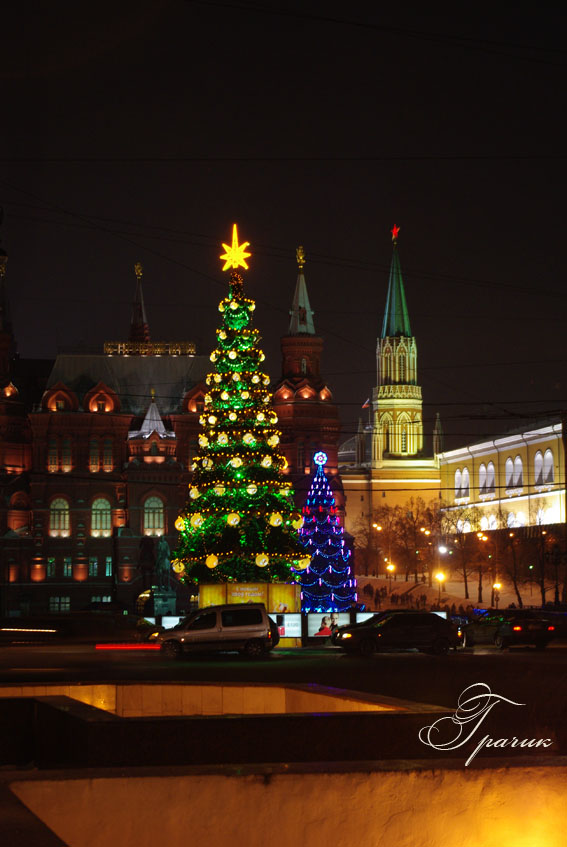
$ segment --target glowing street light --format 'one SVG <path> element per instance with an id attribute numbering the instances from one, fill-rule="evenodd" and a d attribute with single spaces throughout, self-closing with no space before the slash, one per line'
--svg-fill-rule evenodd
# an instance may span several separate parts
<path id="1" fill-rule="evenodd" d="M 492 587 L 493 588 L 494 596 L 495 608 L 498 609 L 499 595 L 499 593 L 503 585 L 499 582 L 495 582 Z"/>
<path id="2" fill-rule="evenodd" d="M 386 569 L 388 573 L 388 575 L 390 586 L 390 594 L 392 589 L 391 583 L 392 581 L 392 576 L 395 571 L 395 565 L 391 562 L 386 565 Z"/>
<path id="3" fill-rule="evenodd" d="M 445 574 L 442 572 L 438 572 L 435 576 L 435 577 L 438 581 L 439 585 L 439 605 L 441 601 L 441 592 L 442 586 L 446 578 Z"/>

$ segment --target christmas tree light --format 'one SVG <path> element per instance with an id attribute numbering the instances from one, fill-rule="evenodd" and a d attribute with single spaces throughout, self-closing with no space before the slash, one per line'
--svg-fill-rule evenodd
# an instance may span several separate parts
<path id="1" fill-rule="evenodd" d="M 271 407 L 270 377 L 260 369 L 265 357 L 259 346 L 260 337 L 252 322 L 255 303 L 244 295 L 243 280 L 235 268 L 246 267 L 248 241 L 239 246 L 237 230 L 234 224 L 232 245 L 223 244 L 225 269 L 231 269 L 229 294 L 218 304 L 223 323 L 217 331 L 217 345 L 209 357 L 216 367 L 206 378 L 208 388 L 200 421 L 199 451 L 194 459 L 193 476 L 186 507 L 175 523 L 180 533 L 179 544 L 172 563 L 174 570 L 183 581 L 293 581 L 310 562 L 297 536 L 302 516 L 294 509 L 292 485 L 282 474 L 287 462 L 277 449 L 281 434 L 276 430 L 277 416 Z"/>
<path id="2" fill-rule="evenodd" d="M 317 468 L 303 510 L 304 523 L 299 532 L 300 538 L 310 557 L 310 563 L 300 576 L 302 591 L 302 611 L 307 612 L 339 612 L 348 610 L 356 600 L 356 583 L 350 563 L 351 551 L 345 546 L 344 530 L 340 523 L 334 496 L 324 470 L 328 458 L 322 450 L 313 457 Z"/>

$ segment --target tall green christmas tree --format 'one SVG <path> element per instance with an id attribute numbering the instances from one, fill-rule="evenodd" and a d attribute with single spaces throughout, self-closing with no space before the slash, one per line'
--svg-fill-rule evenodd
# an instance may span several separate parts
<path id="1" fill-rule="evenodd" d="M 225 249 L 223 270 L 231 269 L 229 293 L 218 305 L 223 320 L 217 331 L 217 346 L 210 357 L 216 369 L 205 378 L 209 387 L 200 421 L 202 428 L 187 505 L 175 523 L 181 537 L 172 564 L 181 580 L 197 582 L 224 582 L 291 581 L 311 562 L 297 536 L 304 519 L 294 508 L 292 485 L 282 474 L 287 462 L 278 449 L 280 435 L 276 428 L 277 416 L 271 407 L 270 378 L 261 368 L 265 357 L 259 346 L 260 334 L 252 325 L 255 302 L 244 295 L 243 279 L 235 268 L 247 267 L 248 241 L 239 246 L 236 223 L 233 228 L 232 245 L 222 244 Z"/>

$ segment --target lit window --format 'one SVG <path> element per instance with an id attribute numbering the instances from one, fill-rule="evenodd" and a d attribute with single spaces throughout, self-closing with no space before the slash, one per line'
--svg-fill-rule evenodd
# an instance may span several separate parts
<path id="1" fill-rule="evenodd" d="M 487 475 L 486 466 L 482 463 L 479 468 L 478 476 L 479 482 L 479 489 L 481 494 L 486 493 L 486 489 Z"/>
<path id="2" fill-rule="evenodd" d="M 113 445 L 111 439 L 105 439 L 103 443 L 103 468 L 104 472 L 109 472 L 113 470 Z"/>
<path id="3" fill-rule="evenodd" d="M 65 409 L 65 401 L 62 399 L 57 399 L 56 402 L 56 411 L 64 411 Z"/>
<path id="4" fill-rule="evenodd" d="M 48 468 L 48 472 L 53 473 L 59 471 L 58 448 L 57 441 L 54 439 L 50 439 L 48 443 L 48 458 L 47 462 Z"/>
<path id="5" fill-rule="evenodd" d="M 470 492 L 470 482 L 469 471 L 467 467 L 465 467 L 462 472 L 461 497 L 468 497 Z"/>
<path id="6" fill-rule="evenodd" d="M 145 502 L 143 508 L 143 535 L 158 536 L 165 534 L 164 523 L 164 508 L 162 500 L 154 496 L 148 498 Z"/>
<path id="7" fill-rule="evenodd" d="M 104 399 L 101 399 L 97 400 L 97 412 L 101 413 L 105 412 L 106 408 L 106 402 Z"/>
<path id="8" fill-rule="evenodd" d="M 70 439 L 66 438 L 62 440 L 62 448 L 61 452 L 62 456 L 61 464 L 61 468 L 63 472 L 70 472 L 72 468 L 72 460 L 71 443 Z"/>
<path id="9" fill-rule="evenodd" d="M 523 483 L 523 466 L 521 458 L 517 456 L 514 461 L 514 488 L 522 487 Z"/>
<path id="10" fill-rule="evenodd" d="M 554 482 L 554 463 L 552 450 L 546 450 L 543 462 L 543 475 L 545 484 L 550 484 Z"/>
<path id="11" fill-rule="evenodd" d="M 49 535 L 52 537 L 68 537 L 70 534 L 70 525 L 69 504 L 64 498 L 56 498 L 50 503 Z"/>
<path id="12" fill-rule="evenodd" d="M 89 561 L 88 572 L 89 577 L 96 577 L 98 574 L 98 561 L 97 557 L 89 557 Z"/>
<path id="13" fill-rule="evenodd" d="M 306 373 L 307 375 L 307 362 L 306 358 L 302 358 L 301 361 L 301 373 L 305 375 Z"/>
<path id="14" fill-rule="evenodd" d="M 65 557 L 63 561 L 63 576 L 67 578 L 72 578 L 72 557 Z"/>
<path id="15" fill-rule="evenodd" d="M 493 530 L 498 528 L 498 522 L 497 518 L 495 514 L 492 514 L 489 516 L 488 527 L 489 530 Z"/>
<path id="16" fill-rule="evenodd" d="M 461 498 L 461 490 L 462 474 L 460 469 L 457 469 L 455 472 L 454 482 L 455 498 Z"/>
<path id="17" fill-rule="evenodd" d="M 106 556 L 105 561 L 105 576 L 108 577 L 112 577 L 113 573 L 113 563 L 112 556 Z"/>
<path id="18" fill-rule="evenodd" d="M 99 472 L 99 447 L 98 440 L 92 439 L 89 445 L 89 468 L 90 472 Z"/>
<path id="19" fill-rule="evenodd" d="M 505 465 L 506 487 L 508 489 L 512 488 L 513 484 L 514 468 L 514 464 L 511 458 L 507 458 Z"/>
<path id="20" fill-rule="evenodd" d="M 49 599 L 49 612 L 70 612 L 70 596 L 51 596 Z"/>
<path id="21" fill-rule="evenodd" d="M 56 573 L 56 569 L 55 558 L 51 557 L 47 561 L 47 577 L 50 578 L 55 577 Z"/>
<path id="22" fill-rule="evenodd" d="M 91 535 L 95 537 L 111 537 L 111 506 L 109 501 L 104 498 L 98 498 L 93 501 L 91 509 Z"/>
<path id="23" fill-rule="evenodd" d="M 494 464 L 491 462 L 489 462 L 487 468 L 487 472 L 486 487 L 487 493 L 495 493 L 495 473 Z"/>

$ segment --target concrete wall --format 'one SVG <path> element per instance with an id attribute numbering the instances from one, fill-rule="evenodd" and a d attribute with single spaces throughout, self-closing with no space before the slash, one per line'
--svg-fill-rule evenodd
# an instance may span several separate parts
<path id="1" fill-rule="evenodd" d="M 15 794 L 71 847 L 108 847 L 109 843 L 126 847 L 150 847 L 195 844 L 219 847 L 264 847 L 268 844 L 307 847 L 486 847 L 565 847 L 566 794 L 567 766 L 478 769 L 407 769 L 407 762 L 397 769 L 365 772 L 243 774 L 198 773 L 166 776 L 79 778 L 19 778 L 10 785 Z"/>

